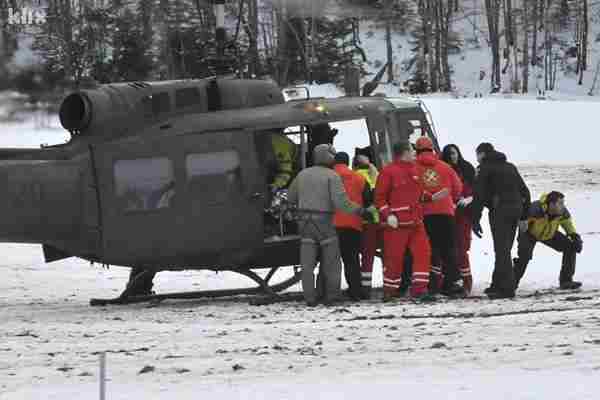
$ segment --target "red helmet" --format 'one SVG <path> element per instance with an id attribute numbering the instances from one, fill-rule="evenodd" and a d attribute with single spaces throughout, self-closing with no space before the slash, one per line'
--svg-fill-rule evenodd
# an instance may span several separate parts
<path id="1" fill-rule="evenodd" d="M 433 151 L 433 143 L 431 139 L 426 136 L 422 136 L 417 139 L 416 144 L 416 149 L 417 151 L 424 150 L 428 150 Z"/>

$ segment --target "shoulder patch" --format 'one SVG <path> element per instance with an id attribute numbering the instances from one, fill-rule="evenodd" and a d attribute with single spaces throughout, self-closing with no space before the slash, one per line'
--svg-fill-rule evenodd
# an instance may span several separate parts
<path id="1" fill-rule="evenodd" d="M 428 168 L 423 172 L 422 176 L 422 180 L 424 185 L 429 188 L 434 188 L 439 186 L 440 184 L 440 176 L 438 172 L 434 169 L 432 168 Z"/>

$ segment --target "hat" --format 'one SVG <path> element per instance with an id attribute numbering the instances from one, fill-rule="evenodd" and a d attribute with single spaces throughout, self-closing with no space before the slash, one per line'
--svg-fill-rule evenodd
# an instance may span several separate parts
<path id="1" fill-rule="evenodd" d="M 337 152 L 335 156 L 335 160 L 336 164 L 342 164 L 349 165 L 350 158 L 348 153 L 344 152 Z"/>
<path id="2" fill-rule="evenodd" d="M 489 153 L 495 151 L 495 150 L 492 144 L 490 143 L 484 142 L 480 144 L 479 144 L 476 149 L 476 153 Z"/>
<path id="3" fill-rule="evenodd" d="M 422 136 L 417 139 L 416 144 L 416 150 L 419 151 L 427 151 L 425 150 L 433 151 L 433 143 L 429 137 L 425 136 Z"/>
<path id="4" fill-rule="evenodd" d="M 335 163 L 335 159 L 336 151 L 334 147 L 330 144 L 320 144 L 315 147 L 313 151 L 313 155 L 314 163 L 318 165 L 330 166 Z"/>

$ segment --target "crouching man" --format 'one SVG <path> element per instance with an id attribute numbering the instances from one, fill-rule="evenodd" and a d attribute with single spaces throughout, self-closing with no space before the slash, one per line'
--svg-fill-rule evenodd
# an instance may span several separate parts
<path id="1" fill-rule="evenodd" d="M 326 144 L 321 144 L 315 147 L 313 156 L 315 165 L 300 172 L 291 184 L 288 194 L 288 202 L 297 205 L 298 227 L 301 238 L 300 259 L 302 266 L 302 286 L 305 299 L 309 306 L 317 306 L 317 290 L 315 283 L 314 271 L 318 258 L 320 262 L 319 276 L 325 291 L 323 295 L 325 304 L 330 304 L 339 299 L 341 292 L 341 266 L 339 245 L 337 233 L 333 221 L 335 211 L 341 211 L 370 219 L 371 213 L 367 210 L 349 199 L 339 175 L 332 169 L 335 162 L 336 151 L 333 146 Z"/>
<path id="2" fill-rule="evenodd" d="M 565 206 L 564 200 L 565 196 L 561 192 L 553 191 L 542 196 L 539 201 L 533 202 L 529 210 L 527 223 L 520 226 L 520 233 L 518 237 L 518 258 L 514 259 L 515 276 L 516 288 L 523 276 L 527 266 L 532 257 L 533 251 L 537 242 L 541 242 L 547 246 L 563 254 L 559 281 L 561 289 L 578 289 L 583 283 L 572 280 L 575 272 L 576 254 L 582 251 L 583 242 L 577 233 L 569 212 Z M 562 227 L 566 235 L 558 231 L 558 227 Z"/>

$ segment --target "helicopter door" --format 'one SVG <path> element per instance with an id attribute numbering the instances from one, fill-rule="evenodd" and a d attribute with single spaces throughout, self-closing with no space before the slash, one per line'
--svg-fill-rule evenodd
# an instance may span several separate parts
<path id="1" fill-rule="evenodd" d="M 233 131 L 182 135 L 165 138 L 129 141 L 98 147 L 98 159 L 101 164 L 100 185 L 106 189 L 101 192 L 104 249 L 106 255 L 114 264 L 156 266 L 195 266 L 204 261 L 218 263 L 222 256 L 253 250 L 262 245 L 263 225 L 263 184 L 254 152 L 252 135 L 244 131 Z"/>
<path id="2" fill-rule="evenodd" d="M 187 243 L 192 247 L 203 253 L 215 252 L 219 254 L 248 253 L 262 246 L 265 178 L 260 169 L 254 146 L 254 134 L 250 131 L 237 130 L 187 135 L 178 138 L 183 149 L 184 185 L 183 215 L 187 218 L 182 223 Z"/>

